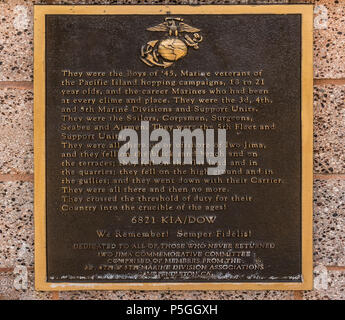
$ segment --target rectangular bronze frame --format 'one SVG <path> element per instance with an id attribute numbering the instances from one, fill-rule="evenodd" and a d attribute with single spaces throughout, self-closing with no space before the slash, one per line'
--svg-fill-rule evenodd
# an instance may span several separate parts
<path id="1" fill-rule="evenodd" d="M 258 5 L 254 6 L 232 5 L 211 5 L 197 6 L 181 5 L 167 6 L 153 5 L 117 6 L 101 5 L 83 6 L 61 5 L 43 5 L 34 7 L 34 43 L 35 47 L 34 56 L 34 157 L 35 167 L 34 176 L 35 180 L 34 185 L 35 190 L 34 203 L 35 231 L 35 290 L 51 291 L 78 290 L 308 290 L 312 289 L 313 276 L 312 222 L 313 216 L 312 196 L 313 176 L 313 47 L 313 5 Z M 52 283 L 47 281 L 46 272 L 46 236 L 45 149 L 45 14 L 55 14 L 88 15 L 92 14 L 103 15 L 129 15 L 133 14 L 150 15 L 163 15 L 168 12 L 175 14 L 224 14 L 300 14 L 302 18 L 302 59 L 301 63 L 302 69 L 301 79 L 302 83 L 302 109 L 301 113 L 302 123 L 302 282 L 285 283 L 281 282 L 269 283 L 187 283 L 67 283 Z"/>

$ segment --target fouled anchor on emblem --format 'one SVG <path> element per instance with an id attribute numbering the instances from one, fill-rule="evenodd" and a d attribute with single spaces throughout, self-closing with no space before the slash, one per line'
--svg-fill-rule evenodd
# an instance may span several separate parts
<path id="1" fill-rule="evenodd" d="M 176 61 L 186 56 L 189 46 L 195 49 L 199 49 L 199 44 L 203 39 L 201 35 L 199 35 L 200 29 L 195 28 L 183 22 L 182 18 L 167 17 L 163 23 L 153 27 L 147 28 L 148 31 L 159 31 L 168 33 L 168 38 L 161 40 L 156 40 L 150 41 L 141 47 L 141 60 L 149 66 L 157 66 L 166 68 L 172 65 Z M 181 34 L 185 33 L 184 36 Z"/>

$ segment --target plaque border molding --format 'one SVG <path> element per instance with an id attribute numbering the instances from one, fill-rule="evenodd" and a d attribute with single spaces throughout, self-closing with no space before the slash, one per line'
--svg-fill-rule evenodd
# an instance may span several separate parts
<path id="1" fill-rule="evenodd" d="M 311 290 L 313 286 L 313 235 L 312 231 L 313 209 L 313 71 L 313 5 L 203 5 L 199 6 L 181 5 L 166 6 L 160 5 L 62 5 L 34 5 L 34 191 L 35 259 L 35 289 L 42 291 L 97 290 Z M 47 281 L 46 262 L 46 203 L 45 150 L 45 78 L 45 16 L 49 14 L 62 15 L 129 15 L 133 14 L 148 15 L 165 15 L 168 13 L 176 15 L 181 14 L 185 15 L 202 14 L 206 15 L 221 14 L 298 14 L 302 15 L 301 46 L 302 57 L 301 66 L 301 98 L 302 108 L 301 112 L 302 132 L 302 249 L 302 282 L 248 282 L 244 283 L 226 282 L 213 282 L 141 283 L 79 283 L 73 282 L 53 283 Z"/>

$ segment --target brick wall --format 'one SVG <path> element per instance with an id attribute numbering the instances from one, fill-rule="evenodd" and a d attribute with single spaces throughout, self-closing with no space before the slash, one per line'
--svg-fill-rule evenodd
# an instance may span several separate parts
<path id="1" fill-rule="evenodd" d="M 220 291 L 194 291 L 190 292 L 172 291 L 145 292 L 141 291 L 88 291 L 44 293 L 34 291 L 33 257 L 34 253 L 33 200 L 33 4 L 113 4 L 120 1 L 93 0 L 73 1 L 45 0 L 0 0 L 0 108 L 1 112 L 0 125 L 0 299 L 345 299 L 345 141 L 345 0 L 223 0 L 222 3 L 315 3 L 314 62 L 314 238 L 315 287 L 313 291 Z M 173 1 L 145 0 L 123 0 L 122 3 L 169 3 L 173 4 L 186 3 L 182 0 Z M 201 0 L 201 3 L 212 3 L 212 1 Z"/>

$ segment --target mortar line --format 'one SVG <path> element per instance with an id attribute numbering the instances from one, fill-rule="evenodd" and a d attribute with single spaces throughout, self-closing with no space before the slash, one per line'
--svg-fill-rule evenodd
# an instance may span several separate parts
<path id="1" fill-rule="evenodd" d="M 345 266 L 327 266 L 327 270 L 332 271 L 345 271 Z"/>
<path id="2" fill-rule="evenodd" d="M 33 90 L 33 82 L 31 81 L 0 81 L 0 89 L 24 89 L 24 90 L 28 89 Z"/>
<path id="3" fill-rule="evenodd" d="M 314 180 L 318 179 L 319 180 L 345 180 L 345 174 L 314 174 Z"/>
<path id="4" fill-rule="evenodd" d="M 343 78 L 335 79 L 327 78 L 321 79 L 317 78 L 315 79 L 314 80 L 314 85 L 345 85 L 345 79 Z"/>
<path id="5" fill-rule="evenodd" d="M 8 267 L 6 268 L 5 266 L 4 268 L 0 268 L 0 273 L 4 273 L 11 272 L 15 269 L 13 268 Z"/>
<path id="6" fill-rule="evenodd" d="M 51 295 L 51 300 L 60 300 L 60 292 L 58 291 L 53 291 Z"/>
<path id="7" fill-rule="evenodd" d="M 27 181 L 33 182 L 34 180 L 34 175 L 32 174 L 0 174 L 0 182 L 20 181 L 26 182 Z"/>
<path id="8" fill-rule="evenodd" d="M 303 300 L 303 292 L 301 291 L 295 291 L 293 292 L 294 298 L 294 300 Z"/>

